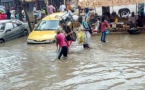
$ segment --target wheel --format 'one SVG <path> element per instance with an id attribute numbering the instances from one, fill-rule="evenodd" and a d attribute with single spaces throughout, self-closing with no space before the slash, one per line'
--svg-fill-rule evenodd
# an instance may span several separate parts
<path id="1" fill-rule="evenodd" d="M 129 16 L 130 12 L 128 9 L 123 9 L 119 11 L 120 17 L 125 17 Z"/>
<path id="2" fill-rule="evenodd" d="M 6 42 L 4 40 L 4 39 L 0 39 L 0 43 Z"/>
<path id="3" fill-rule="evenodd" d="M 28 35 L 28 30 L 24 30 L 24 36 Z"/>
<path id="4" fill-rule="evenodd" d="M 54 39 L 53 43 L 57 42 L 55 41 Z"/>

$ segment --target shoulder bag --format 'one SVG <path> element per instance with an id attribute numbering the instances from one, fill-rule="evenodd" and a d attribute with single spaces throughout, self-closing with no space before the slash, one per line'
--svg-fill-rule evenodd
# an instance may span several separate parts
<path id="1" fill-rule="evenodd" d="M 73 33 L 67 36 L 66 35 L 66 39 L 67 41 L 69 37 L 70 37 L 72 41 L 76 41 L 77 37 L 76 33 L 72 30 L 70 30 L 74 32 Z M 65 28 L 68 33 L 68 29 L 66 25 Z"/>

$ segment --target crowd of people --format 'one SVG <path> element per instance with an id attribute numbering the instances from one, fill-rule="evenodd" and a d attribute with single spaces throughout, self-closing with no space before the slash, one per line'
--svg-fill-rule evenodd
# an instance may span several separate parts
<path id="1" fill-rule="evenodd" d="M 33 9 L 34 21 L 35 25 L 37 23 L 37 19 L 41 19 L 45 17 L 45 16 L 53 13 L 57 11 L 58 12 L 66 12 L 66 11 L 71 15 L 73 15 L 71 9 L 72 11 L 72 8 L 70 4 L 69 3 L 66 5 L 65 6 L 62 2 L 59 8 L 58 10 L 56 7 L 54 7 L 50 2 L 49 5 L 48 4 L 46 8 L 42 8 L 41 11 L 39 8 L 35 8 L 38 6 L 36 5 L 34 5 Z"/>
<path id="2" fill-rule="evenodd" d="M 65 60 L 66 59 L 70 50 L 73 40 L 74 42 L 73 37 L 73 35 L 74 31 L 72 30 L 71 29 L 69 26 L 68 27 L 62 19 L 59 23 L 59 24 L 61 28 L 62 29 L 58 28 L 58 30 L 56 32 L 57 34 L 55 38 L 56 38 L 56 47 L 57 45 L 58 54 L 57 59 L 59 59 L 60 61 L 62 54 Z M 82 47 L 85 49 L 89 49 L 88 50 L 92 48 L 91 43 L 91 36 L 93 32 L 92 29 L 91 25 L 81 16 L 78 18 L 79 26 L 78 30 L 81 30 L 82 34 L 83 32 L 84 37 L 84 41 L 81 43 L 83 43 Z M 110 26 L 105 17 L 104 15 L 101 19 L 100 24 L 100 31 L 102 32 L 101 39 L 100 37 L 101 42 L 105 43 L 106 41 L 106 31 Z"/>
<path id="3" fill-rule="evenodd" d="M 84 49 L 89 49 L 93 48 L 91 46 L 91 35 L 93 31 L 93 30 L 97 30 L 97 32 L 101 32 L 101 36 L 100 38 L 101 42 L 106 43 L 106 35 L 108 34 L 108 30 L 111 26 L 110 22 L 115 22 L 117 17 L 117 14 L 114 12 L 111 14 L 108 13 L 103 15 L 103 16 L 98 18 L 98 15 L 93 12 L 90 11 L 88 7 L 84 8 L 84 17 L 80 16 L 78 19 L 78 21 L 80 25 L 78 29 L 79 31 L 80 29 L 82 33 L 83 31 L 84 37 L 83 45 Z M 61 47 L 58 50 L 58 54 L 57 59 L 61 59 L 62 54 L 65 57 L 63 58 L 67 58 L 68 53 L 70 49 L 71 45 L 73 41 L 71 38 L 72 38 L 72 33 L 74 32 L 70 29 L 71 28 L 64 23 L 66 22 L 60 21 L 60 25 L 62 28 L 62 30 L 58 29 L 57 32 L 56 38 L 57 44 L 56 42 L 57 47 Z M 141 14 L 137 16 L 136 16 L 133 11 L 131 14 L 132 15 L 128 17 L 128 25 L 130 25 L 130 28 L 135 27 L 143 27 L 145 23 L 145 17 L 143 13 L 141 13 Z M 65 6 L 64 7 L 63 5 L 59 7 L 63 8 L 62 7 L 64 8 L 62 11 L 63 13 L 63 10 L 65 10 Z M 109 17 L 114 16 L 115 18 L 114 20 L 113 20 Z M 70 37 L 69 38 L 69 39 L 66 38 Z"/>
<path id="4" fill-rule="evenodd" d="M 19 14 L 18 9 L 17 11 L 14 7 L 10 7 L 12 8 L 6 10 L 6 18 L 4 19 L 19 19 Z M 26 18 L 24 10 L 22 10 L 21 14 L 22 12 L 22 16 L 24 22 L 25 21 L 25 17 Z"/>
<path id="5" fill-rule="evenodd" d="M 116 20 L 112 20 L 111 17 L 112 16 L 117 18 L 117 14 L 114 12 L 111 14 L 108 12 L 103 15 L 102 16 L 98 18 L 98 17 L 97 13 L 95 13 L 88 8 L 90 7 L 86 7 L 85 9 L 84 7 L 84 17 L 80 16 L 77 21 L 78 21 L 79 25 L 78 31 L 79 30 L 83 33 L 84 39 L 82 43 L 83 43 L 84 50 L 85 49 L 91 49 L 91 34 L 96 30 L 97 32 L 101 32 L 101 36 L 100 38 L 101 42 L 105 43 L 106 42 L 106 38 L 107 32 L 111 25 L 110 24 L 110 23 L 115 21 Z M 59 23 L 59 24 L 62 29 L 58 29 L 56 33 L 57 33 L 56 37 L 56 45 L 58 50 L 58 54 L 57 59 L 61 59 L 62 54 L 65 58 L 67 58 L 68 52 L 69 52 L 73 41 L 76 41 L 72 38 L 74 37 L 74 32 L 70 27 L 65 24 L 65 21 L 61 20 Z M 35 25 L 37 23 L 37 19 L 41 19 L 45 17 L 45 16 L 53 13 L 56 11 L 56 7 L 55 7 L 51 4 L 49 4 L 46 8 L 42 8 L 41 10 L 35 7 L 37 6 L 35 4 L 33 8 L 34 21 Z M 130 28 L 137 27 L 143 27 L 145 23 L 145 18 L 144 13 L 142 13 L 139 15 L 137 17 L 133 11 L 130 17 L 127 18 L 130 20 L 128 20 L 130 27 Z M 69 4 L 65 5 L 62 3 L 59 8 L 59 12 L 65 12 L 69 13 L 70 16 L 73 16 L 72 9 L 71 5 Z M 12 10 L 7 10 L 6 15 L 7 13 L 7 19 L 17 19 L 18 17 L 18 15 L 15 9 L 10 9 Z M 22 14 L 24 18 L 25 16 L 25 14 L 23 10 L 22 9 Z"/>

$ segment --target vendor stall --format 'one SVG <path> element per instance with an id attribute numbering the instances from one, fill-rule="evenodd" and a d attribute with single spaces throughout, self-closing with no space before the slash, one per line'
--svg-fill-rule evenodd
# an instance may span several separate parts
<path id="1" fill-rule="evenodd" d="M 110 6 L 116 6 L 125 5 L 132 4 L 136 4 L 136 8 L 137 6 L 137 4 L 140 3 L 145 3 L 145 0 L 78 0 L 78 6 L 83 7 L 87 6 L 93 8 L 97 7 Z M 111 23 L 111 27 L 112 25 L 111 31 L 115 31 L 126 32 L 130 29 L 128 25 L 129 23 L 128 24 L 128 19 L 120 20 L 123 18 L 118 17 L 118 22 L 113 22 L 115 21 L 114 18 L 110 18 L 111 21 L 112 19 Z M 136 27 L 136 31 L 138 29 L 140 29 L 140 27 Z M 136 9 L 136 14 L 137 12 L 137 7 Z M 143 26 L 142 28 L 144 28 Z M 133 30 L 135 30 L 134 28 Z"/>

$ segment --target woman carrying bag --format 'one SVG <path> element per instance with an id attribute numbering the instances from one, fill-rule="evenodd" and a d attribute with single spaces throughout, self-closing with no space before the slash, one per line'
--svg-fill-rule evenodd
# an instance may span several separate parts
<path id="1" fill-rule="evenodd" d="M 59 23 L 59 24 L 62 28 L 63 29 L 66 36 L 66 40 L 68 44 L 69 49 L 72 43 L 72 41 L 75 41 L 76 39 L 76 33 L 72 30 L 71 30 L 69 26 L 68 27 L 62 19 Z"/>
<path id="2" fill-rule="evenodd" d="M 80 22 L 80 27 L 83 32 L 85 37 L 85 41 L 83 47 L 89 49 L 90 49 L 91 36 L 92 32 L 91 28 L 87 22 L 84 22 L 82 17 L 79 17 L 78 20 L 79 24 Z"/>

